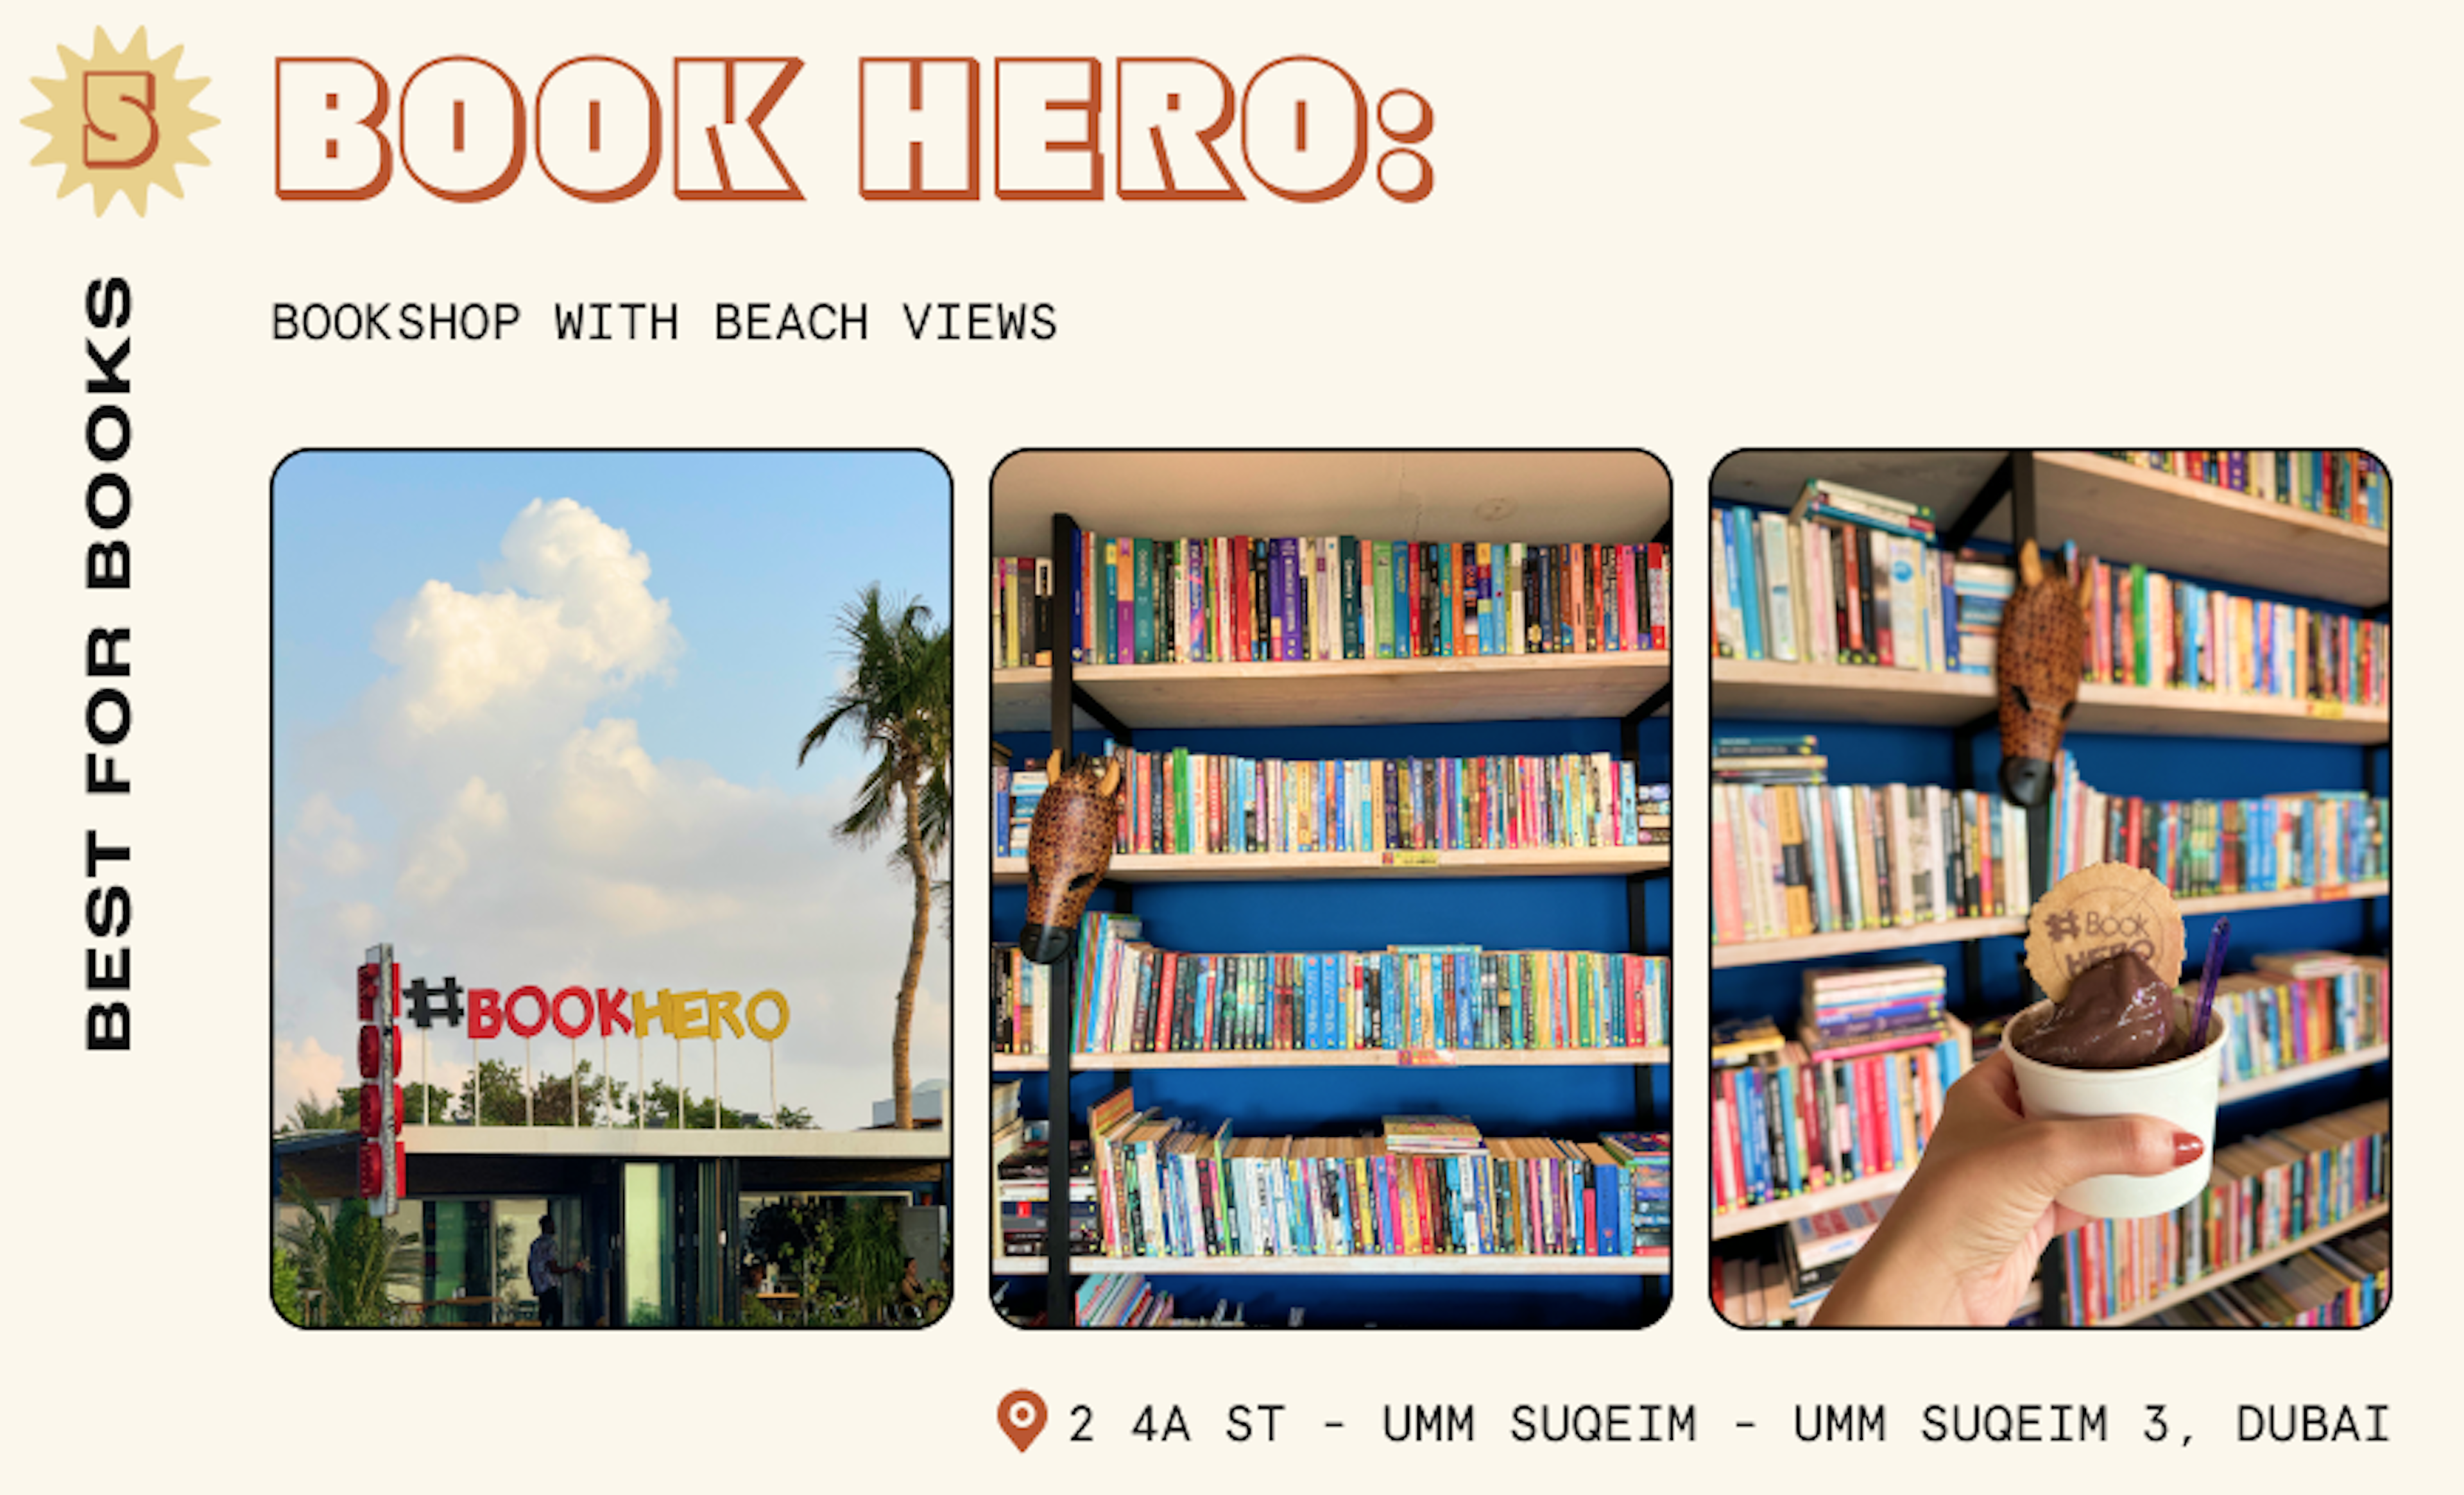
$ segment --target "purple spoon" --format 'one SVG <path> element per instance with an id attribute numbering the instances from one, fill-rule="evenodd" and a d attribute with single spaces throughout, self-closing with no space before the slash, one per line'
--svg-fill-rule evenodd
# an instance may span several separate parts
<path id="1" fill-rule="evenodd" d="M 2230 924 L 2229 918 L 2220 916 L 2214 925 L 2202 972 L 2200 996 L 2192 1031 L 2193 1052 L 2205 1045 L 2205 1037 L 2211 1017 L 2227 946 Z"/>

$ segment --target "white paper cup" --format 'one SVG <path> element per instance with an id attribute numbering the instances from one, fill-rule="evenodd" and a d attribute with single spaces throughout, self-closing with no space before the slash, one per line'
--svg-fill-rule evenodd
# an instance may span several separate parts
<path id="1" fill-rule="evenodd" d="M 2087 1179 L 2058 1194 L 2057 1202 L 2093 1218 L 2128 1219 L 2165 1214 L 2195 1199 L 2206 1186 L 2211 1172 L 2223 1050 L 2221 1014 L 2211 1014 L 2207 1042 L 2195 1052 L 2168 1063 L 2140 1068 L 2104 1070 L 2059 1067 L 2030 1059 L 2017 1044 L 2056 1005 L 2049 1000 L 2037 1002 L 2013 1019 L 2006 1030 L 2004 1047 L 2011 1055 L 2022 1106 L 2028 1116 L 2070 1119 L 2129 1114 L 2151 1114 L 2199 1137 L 2204 1145 L 2198 1160 L 2159 1176 L 2105 1175 Z"/>

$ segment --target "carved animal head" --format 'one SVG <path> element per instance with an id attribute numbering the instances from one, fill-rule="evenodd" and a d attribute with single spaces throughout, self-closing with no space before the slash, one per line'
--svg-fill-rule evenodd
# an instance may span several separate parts
<path id="1" fill-rule="evenodd" d="M 1029 871 L 1026 914 L 1019 944 L 1026 959 L 1048 965 L 1067 956 L 1091 891 L 1109 868 L 1117 831 L 1122 769 L 1113 758 L 1071 758 L 1065 767 L 1056 754 L 1047 789 L 1040 801 L 1030 829 L 1028 852 Z"/>
<path id="2" fill-rule="evenodd" d="M 2065 724 L 2075 704 L 2081 678 L 2089 585 L 2084 565 L 2077 587 L 2046 567 L 2032 539 L 2019 550 L 2018 583 L 2004 612 L 1996 653 L 2002 788 L 2012 802 L 2033 808 L 2050 797 Z"/>

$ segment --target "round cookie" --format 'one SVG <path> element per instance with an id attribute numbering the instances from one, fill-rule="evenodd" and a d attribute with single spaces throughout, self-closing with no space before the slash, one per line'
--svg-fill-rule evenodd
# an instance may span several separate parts
<path id="1" fill-rule="evenodd" d="M 2065 876 L 2033 906 L 2025 949 L 2028 971 L 2048 996 L 2057 1000 L 2066 996 L 2074 975 L 2125 949 L 2134 950 L 2168 986 L 2178 983 L 2185 957 L 2185 935 L 2181 912 L 2171 893 L 2154 876 L 2135 867 L 2101 862 Z"/>

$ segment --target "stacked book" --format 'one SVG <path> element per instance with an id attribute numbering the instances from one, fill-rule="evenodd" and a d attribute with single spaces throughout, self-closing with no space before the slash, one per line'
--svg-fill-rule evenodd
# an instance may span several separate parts
<path id="1" fill-rule="evenodd" d="M 2016 573 L 2007 561 L 1971 550 L 1962 552 L 1952 565 L 1953 603 L 1957 638 L 1948 654 L 1957 672 L 1993 677 L 1998 650 L 1998 635 L 2004 611 L 2016 586 Z"/>
<path id="2" fill-rule="evenodd" d="M 2170 1214 L 2139 1220 L 2093 1220 L 2057 1240 L 2066 1286 L 2061 1305 L 2062 1322 L 2075 1327 L 2104 1322 L 2312 1233 L 2329 1230 L 2388 1198 L 2390 1106 L 2379 1101 L 2227 1146 L 2215 1153 L 2209 1187 L 2198 1199 Z"/>
<path id="3" fill-rule="evenodd" d="M 2104 453 L 2117 459 L 2273 502 L 2382 530 L 2387 527 L 2388 476 L 2379 460 L 2365 451 L 2156 451 L 2129 450 Z"/>
<path id="4" fill-rule="evenodd" d="M 1442 758 L 1320 759 L 1249 758 L 1172 749 L 1154 752 L 1115 747 L 1127 780 L 1115 851 L 1164 854 L 1237 854 L 1622 847 L 1667 844 L 1668 784 L 1643 784 L 1631 763 L 1611 753 Z"/>
<path id="5" fill-rule="evenodd" d="M 1828 759 L 1820 753 L 1816 738 L 1811 735 L 1794 736 L 1767 735 L 1715 737 L 1712 753 L 1713 782 L 1720 784 L 1818 784 L 1824 782 Z"/>
<path id="6" fill-rule="evenodd" d="M 1632 1257 L 1664 1253 L 1667 1227 L 1666 1137 L 1615 1132 L 1595 1142 L 1484 1136 L 1458 1117 L 1435 1134 L 1424 1129 L 1430 1118 L 1397 1118 L 1395 1134 L 1338 1137 L 1234 1137 L 1227 1122 L 1210 1132 L 1137 1108 L 1128 1088 L 1089 1110 L 1104 1241 L 1113 1258 L 1468 1256 Z"/>
<path id="7" fill-rule="evenodd" d="M 1715 649 L 1722 658 L 1879 667 L 1941 672 L 1961 668 L 1953 564 L 1937 550 L 1932 514 L 1926 507 L 1819 479 L 1808 482 L 1794 506 L 1785 513 L 1730 507 L 1716 510 L 1718 542 L 1712 549 Z"/>
<path id="8" fill-rule="evenodd" d="M 996 667 L 1047 664 L 1053 647 L 1068 647 L 1079 663 L 1124 665 L 1412 659 L 1665 650 L 1669 614 L 1668 552 L 1662 544 L 1382 540 L 1346 537 L 1155 539 L 1081 534 L 1073 615 L 1055 616 L 1051 562 L 1031 557 L 994 561 L 993 596 Z"/>
<path id="9" fill-rule="evenodd" d="M 2091 561 L 2085 680 L 2097 682 L 2379 707 L 2390 702 L 2390 625 L 2319 607 L 2243 597 L 2145 569 Z"/>
<path id="10" fill-rule="evenodd" d="M 2061 754 L 2053 805 L 2053 878 L 2100 862 L 2117 862 L 2147 869 L 2177 895 L 2189 896 L 2337 887 L 2384 879 L 2388 875 L 2389 801 L 2352 791 L 2325 791 L 2217 801 L 2157 801 L 2103 794 L 2083 782 L 2073 753 Z"/>
<path id="11" fill-rule="evenodd" d="M 992 821 L 996 842 L 996 856 L 1020 857 L 1025 856 L 1034 814 L 1048 784 L 1048 773 L 1034 758 L 1014 769 L 1004 754 L 998 754 L 994 768 L 994 796 Z"/>
<path id="12" fill-rule="evenodd" d="M 1892 1201 L 1886 1198 L 1825 1210 L 1791 1221 L 1779 1235 L 1777 1254 L 1756 1251 L 1724 1253 L 1715 1263 L 1713 1292 L 1715 1309 L 1738 1327 L 1773 1327 L 1807 1324 L 1858 1250 L 1868 1241 Z"/>
<path id="13" fill-rule="evenodd" d="M 2384 1311 L 2390 1289 L 2391 1228 L 2384 1221 L 2330 1241 L 2150 1317 L 2146 1322 L 2167 1327 L 2210 1328 L 2366 1327 Z"/>
<path id="14" fill-rule="evenodd" d="M 1001 1253 L 1007 1257 L 1039 1257 L 1045 1254 L 1048 1209 L 1049 1147 L 1040 1123 L 1034 1125 L 996 1165 L 996 1206 Z M 1092 1147 L 1086 1139 L 1073 1139 L 1070 1148 L 1071 1254 L 1091 1254 L 1099 1250 L 1100 1241 Z"/>
<path id="15" fill-rule="evenodd" d="M 1089 1054 L 1481 1050 L 1570 1050 L 1661 1046 L 1668 1041 L 1669 972 L 1663 957 L 1610 953 L 1486 950 L 1475 945 L 1392 946 L 1382 951 L 1274 954 L 1191 954 L 1160 949 L 1144 940 L 1140 917 L 1096 911 L 1083 917 L 1076 950 L 1075 1051 Z M 1011 947 L 996 948 L 995 1051 L 1040 1054 L 1048 1041 L 1049 969 L 1020 962 Z"/>
<path id="16" fill-rule="evenodd" d="M 2255 970 L 2223 977 L 2214 1000 L 2226 1033 L 2221 1074 L 2226 1085 L 2258 1080 L 2390 1042 L 2391 971 L 2386 959 L 2324 950 L 2261 954 L 2255 957 Z M 2195 989 L 2194 981 L 2181 988 L 2186 995 Z"/>
<path id="17" fill-rule="evenodd" d="M 1967 1031 L 1943 1010 L 1944 973 L 1939 966 L 1908 965 L 1852 971 L 1806 971 L 1803 1022 L 1795 1041 L 1784 1039 L 1768 1020 L 1714 1032 L 1712 1148 L 1715 1213 L 1726 1214 L 1900 1171 L 1914 1164 L 1941 1113 L 1944 1094 L 1968 1066 Z"/>
<path id="18" fill-rule="evenodd" d="M 2026 813 L 1996 795 L 1929 785 L 1835 785 L 1783 783 L 1715 783 L 1711 795 L 1712 897 L 1715 943 L 1729 943 L 2024 913 L 2030 903 Z"/>

